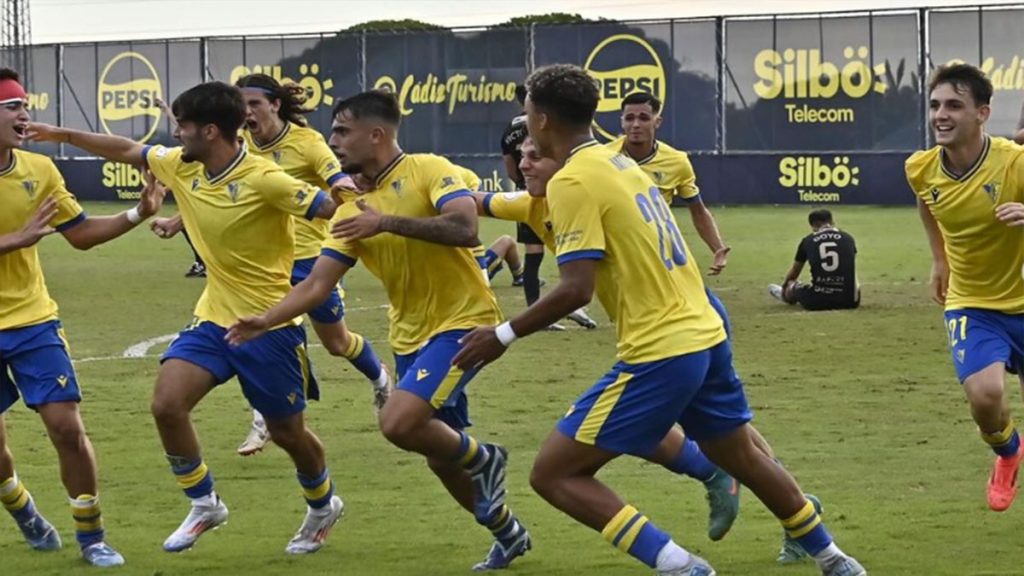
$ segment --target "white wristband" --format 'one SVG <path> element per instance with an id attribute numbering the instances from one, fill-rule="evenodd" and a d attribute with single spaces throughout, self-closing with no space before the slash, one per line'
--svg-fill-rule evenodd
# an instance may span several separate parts
<path id="1" fill-rule="evenodd" d="M 510 322 L 506 321 L 495 328 L 495 334 L 500 343 L 504 346 L 507 347 L 517 339 L 518 337 L 511 326 Z"/>
<path id="2" fill-rule="evenodd" d="M 137 207 L 133 207 L 125 212 L 125 214 L 129 222 L 136 225 L 142 222 L 143 218 L 140 213 Z"/>

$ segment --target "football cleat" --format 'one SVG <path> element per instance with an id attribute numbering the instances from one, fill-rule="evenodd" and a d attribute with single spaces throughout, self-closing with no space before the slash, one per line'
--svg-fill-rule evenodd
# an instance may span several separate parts
<path id="1" fill-rule="evenodd" d="M 17 522 L 18 526 L 30 547 L 36 550 L 43 551 L 47 551 L 58 550 L 63 546 L 59 535 L 55 528 L 40 514 L 36 511 L 29 519 L 23 522 Z"/>
<path id="2" fill-rule="evenodd" d="M 381 366 L 382 375 L 384 376 L 384 382 L 379 385 L 375 382 L 371 383 L 373 390 L 373 402 L 375 413 L 379 413 L 389 398 L 394 388 L 394 380 L 387 366 L 382 363 Z"/>
<path id="3" fill-rule="evenodd" d="M 165 541 L 163 545 L 164 550 L 170 552 L 179 552 L 191 548 L 202 534 L 211 529 L 215 529 L 226 522 L 229 514 L 228 509 L 218 496 L 215 496 L 216 504 L 207 506 L 199 505 L 193 505 L 185 520 L 180 525 Z"/>
<path id="4" fill-rule="evenodd" d="M 711 479 L 704 483 L 707 490 L 706 496 L 709 504 L 708 537 L 714 541 L 720 540 L 727 534 L 738 515 L 740 506 L 740 484 L 723 470 L 719 468 Z"/>
<path id="5" fill-rule="evenodd" d="M 691 553 L 690 555 L 691 561 L 685 566 L 680 568 L 668 570 L 659 570 L 656 576 L 715 576 L 717 574 L 707 561 Z"/>
<path id="6" fill-rule="evenodd" d="M 477 572 L 505 569 L 518 557 L 523 555 L 532 548 L 532 542 L 528 531 L 524 527 L 508 547 L 504 546 L 496 540 L 492 545 L 486 558 L 482 561 L 473 566 L 472 571 Z"/>
<path id="7" fill-rule="evenodd" d="M 1022 443 L 1014 456 L 1006 457 L 997 456 L 994 465 L 988 484 L 987 493 L 989 507 L 995 511 L 1004 511 L 1010 507 L 1016 497 L 1019 485 L 1018 480 L 1018 474 L 1021 461 L 1024 457 L 1024 443 Z"/>
<path id="8" fill-rule="evenodd" d="M 565 318 L 574 322 L 580 326 L 588 330 L 596 329 L 598 325 L 586 312 L 585 308 L 580 308 L 570 314 Z"/>
<path id="9" fill-rule="evenodd" d="M 484 523 L 496 513 L 504 505 L 506 496 L 505 481 L 507 462 L 507 449 L 495 444 L 485 444 L 480 447 L 488 451 L 489 457 L 480 469 L 471 474 L 474 491 L 474 515 L 479 523 Z"/>
<path id="10" fill-rule="evenodd" d="M 244 441 L 237 449 L 238 454 L 244 456 L 252 455 L 261 451 L 271 439 L 265 423 L 253 421 L 250 431 Z"/>
<path id="11" fill-rule="evenodd" d="M 83 557 L 90 565 L 98 567 L 109 567 L 120 566 L 125 563 L 123 556 L 107 544 L 101 541 L 82 548 L 81 552 Z"/>
<path id="12" fill-rule="evenodd" d="M 204 264 L 197 261 L 192 264 L 188 270 L 185 275 L 186 278 L 206 278 L 206 269 Z"/>
<path id="13" fill-rule="evenodd" d="M 768 284 L 768 293 L 775 298 L 779 300 L 783 300 L 783 286 L 776 284 Z"/>
<path id="14" fill-rule="evenodd" d="M 307 513 L 299 530 L 289 542 L 285 551 L 290 554 L 305 554 L 317 552 L 323 545 L 333 527 L 343 515 L 344 509 L 344 502 L 336 495 L 331 498 L 328 505 L 320 509 L 307 508 Z"/>
<path id="15" fill-rule="evenodd" d="M 856 560 L 850 556 L 842 555 L 835 560 L 822 568 L 822 576 L 867 576 L 867 570 Z"/>

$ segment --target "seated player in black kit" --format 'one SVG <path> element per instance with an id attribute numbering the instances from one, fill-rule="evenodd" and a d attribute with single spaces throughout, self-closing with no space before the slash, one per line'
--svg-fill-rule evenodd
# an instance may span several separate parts
<path id="1" fill-rule="evenodd" d="M 795 259 L 782 284 L 769 284 L 769 294 L 789 304 L 800 304 L 804 309 L 812 311 L 857 308 L 860 303 L 860 289 L 856 279 L 855 264 L 857 250 L 854 238 L 849 234 L 836 228 L 830 210 L 820 209 L 811 212 L 808 219 L 813 232 L 801 240 L 796 253 Z M 812 280 L 810 284 L 797 282 L 799 276 L 806 262 L 810 263 Z"/>

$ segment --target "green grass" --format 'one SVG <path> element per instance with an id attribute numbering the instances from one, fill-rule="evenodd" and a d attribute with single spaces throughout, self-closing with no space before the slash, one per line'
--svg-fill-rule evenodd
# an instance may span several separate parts
<path id="1" fill-rule="evenodd" d="M 806 208 L 781 208 L 718 208 L 714 212 L 733 251 L 725 275 L 708 280 L 729 308 L 735 328 L 736 361 L 756 415 L 756 423 L 804 488 L 823 498 L 826 521 L 839 543 L 878 575 L 1023 574 L 1017 538 L 1024 526 L 1022 505 L 1001 515 L 987 511 L 984 489 L 992 457 L 977 437 L 946 351 L 940 309 L 928 301 L 926 281 L 929 263 L 925 241 L 913 209 L 843 208 L 836 211 L 839 224 L 857 237 L 865 306 L 854 312 L 806 313 L 774 302 L 764 286 L 782 277 L 805 230 Z M 490 537 L 451 501 L 420 458 L 391 447 L 375 429 L 369 386 L 346 364 L 315 348 L 312 354 L 325 399 L 308 410 L 311 425 L 325 443 L 332 472 L 347 505 L 347 514 L 322 552 L 306 558 L 287 558 L 283 547 L 301 521 L 304 505 L 288 459 L 277 448 L 247 459 L 233 452 L 248 428 L 248 410 L 235 383 L 224 384 L 203 402 L 194 416 L 218 490 L 233 511 L 228 526 L 207 535 L 188 554 L 168 555 L 159 546 L 187 513 L 187 503 L 170 476 L 148 409 L 157 358 L 81 361 L 76 368 L 86 396 L 81 408 L 100 460 L 102 504 L 111 542 L 128 558 L 123 574 L 256 574 L 461 575 L 486 552 Z M 511 574 L 551 576 L 645 574 L 651 572 L 552 508 L 531 492 L 526 478 L 538 446 L 573 399 L 614 363 L 614 331 L 596 303 L 591 310 L 603 324 L 596 332 L 541 333 L 522 341 L 471 384 L 475 434 L 511 449 L 510 504 L 532 530 L 536 549 L 514 565 Z M 203 281 L 182 278 L 190 258 L 183 240 L 162 241 L 140 229 L 109 245 L 79 254 L 59 238 L 47 238 L 40 249 L 50 291 L 59 303 L 75 359 L 117 357 L 133 343 L 174 332 L 188 322 Z M 700 484 L 626 457 L 610 464 L 600 476 L 682 544 L 711 560 L 721 575 L 815 575 L 813 564 L 784 568 L 774 565 L 780 531 L 777 523 L 747 491 L 740 519 L 725 541 L 711 544 L 705 536 L 706 509 Z M 87 571 L 79 559 L 54 455 L 37 416 L 19 404 L 7 414 L 8 434 L 23 479 L 70 546 L 55 554 L 28 551 L 12 523 L 0 521 L 0 556 L 4 574 L 67 574 Z M 348 325 L 371 339 L 389 361 L 383 291 L 361 266 L 348 278 Z M 502 272 L 495 289 L 507 315 L 522 309 L 522 294 Z M 683 211 L 677 214 L 699 262 L 710 260 Z M 484 222 L 485 239 L 513 231 L 508 223 Z M 549 255 L 542 272 L 553 283 L 558 275 Z M 100 215 L 122 206 L 95 204 L 89 210 Z"/>

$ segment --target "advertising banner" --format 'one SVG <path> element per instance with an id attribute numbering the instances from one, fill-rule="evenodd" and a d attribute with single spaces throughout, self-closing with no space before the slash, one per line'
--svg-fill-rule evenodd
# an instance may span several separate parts
<path id="1" fill-rule="evenodd" d="M 732 151 L 908 150 L 920 146 L 922 109 L 917 74 L 919 59 L 917 13 L 883 15 L 743 20 L 726 19 L 725 102 L 725 150 Z"/>

